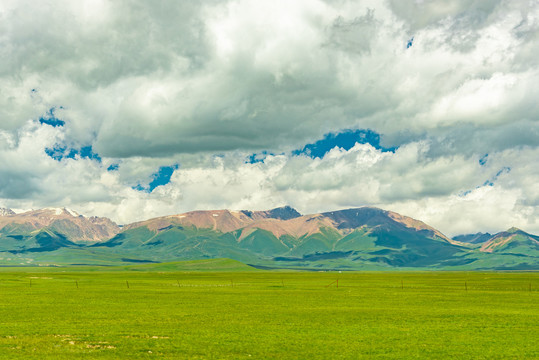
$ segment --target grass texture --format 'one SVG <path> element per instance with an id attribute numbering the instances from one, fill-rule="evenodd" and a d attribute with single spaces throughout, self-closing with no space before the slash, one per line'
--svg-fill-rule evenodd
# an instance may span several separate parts
<path id="1" fill-rule="evenodd" d="M 354 359 L 369 358 L 392 359 L 475 359 L 538 358 L 539 347 L 539 273 L 474 273 L 470 272 L 380 273 L 291 272 L 241 271 L 221 272 L 177 271 L 179 265 L 168 264 L 161 268 L 150 265 L 120 269 L 51 268 L 3 269 L 0 275 L 0 358 L 25 359 L 151 359 Z M 187 269 L 197 269 L 191 263 Z"/>

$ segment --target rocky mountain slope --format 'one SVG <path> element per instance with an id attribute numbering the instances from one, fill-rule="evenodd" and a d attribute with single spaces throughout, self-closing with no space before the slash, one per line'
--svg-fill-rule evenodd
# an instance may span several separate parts
<path id="1" fill-rule="evenodd" d="M 489 240 L 493 235 L 489 233 L 484 233 L 478 232 L 480 233 L 471 234 L 459 235 L 452 238 L 453 240 L 464 243 L 476 244 L 480 244 L 485 242 Z"/>
<path id="2" fill-rule="evenodd" d="M 424 269 L 468 270 L 477 269 L 539 269 L 539 237 L 514 229 L 496 234 L 485 240 L 477 241 L 481 236 L 450 239 L 439 231 L 418 220 L 389 211 L 371 207 L 365 207 L 306 215 L 302 215 L 289 206 L 265 211 L 233 211 L 229 210 L 197 211 L 151 219 L 127 225 L 121 228 L 106 218 L 87 218 L 66 209 L 45 209 L 19 214 L 10 214 L 0 217 L 0 264 L 7 259 L 13 263 L 111 264 L 218 258 L 230 258 L 263 268 L 326 269 L 355 270 Z"/>
<path id="3" fill-rule="evenodd" d="M 9 211 L 0 217 L 0 239 L 12 236 L 18 236 L 20 239 L 33 236 L 34 231 L 46 230 L 60 234 L 64 236 L 71 241 L 76 242 L 86 242 L 93 243 L 109 239 L 120 232 L 120 227 L 109 219 L 101 217 L 85 217 L 65 208 L 45 208 L 47 209 L 34 210 L 18 214 Z"/>
<path id="4" fill-rule="evenodd" d="M 301 216 L 291 209 L 286 209 L 286 213 L 294 215 L 283 218 L 272 215 L 282 211 L 278 209 L 264 212 L 230 211 L 229 210 L 199 211 L 152 219 L 126 226 L 125 231 L 106 242 L 95 244 L 94 248 L 108 248 L 109 253 L 128 254 L 130 258 L 143 253 L 148 260 L 157 261 L 177 259 L 193 259 L 227 257 L 264 267 L 295 268 L 383 269 L 398 268 L 491 268 L 497 266 L 522 267 L 527 268 L 529 264 L 511 254 L 506 254 L 491 264 L 486 253 L 461 242 L 450 239 L 437 230 L 418 220 L 392 212 L 370 207 L 352 209 Z"/>
<path id="5" fill-rule="evenodd" d="M 516 228 L 512 228 L 508 230 L 494 235 L 488 241 L 484 242 L 480 248 L 480 251 L 487 253 L 509 254 L 525 256 L 539 256 L 539 236 L 532 235 Z"/>
<path id="6" fill-rule="evenodd" d="M 0 216 L 4 216 L 15 215 L 15 212 L 12 210 L 8 208 L 0 208 Z"/>

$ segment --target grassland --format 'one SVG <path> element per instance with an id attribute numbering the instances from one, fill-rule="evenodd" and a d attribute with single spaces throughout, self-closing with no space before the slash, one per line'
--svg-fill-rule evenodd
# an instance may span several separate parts
<path id="1" fill-rule="evenodd" d="M 539 355 L 539 273 L 466 273 L 462 272 L 398 273 L 340 273 L 241 271 L 242 265 L 223 261 L 220 265 L 209 263 L 146 265 L 100 270 L 96 268 L 5 268 L 0 271 L 0 358 L 49 359 L 95 358 L 242 359 L 355 359 L 371 357 L 393 359 L 427 358 L 500 359 L 510 358 L 533 359 Z M 190 271 L 199 269 L 214 270 L 228 267 L 228 272 Z"/>

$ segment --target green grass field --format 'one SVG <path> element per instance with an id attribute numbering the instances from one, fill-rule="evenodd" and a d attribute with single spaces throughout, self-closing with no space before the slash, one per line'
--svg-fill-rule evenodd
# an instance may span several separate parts
<path id="1" fill-rule="evenodd" d="M 0 271 L 0 358 L 41 359 L 105 358 L 234 359 L 329 359 L 390 358 L 399 359 L 422 358 L 504 359 L 509 358 L 533 359 L 539 357 L 539 273 L 466 273 L 462 272 L 398 273 L 345 273 L 234 271 L 244 269 L 235 262 L 221 260 L 221 264 L 210 262 L 201 267 L 207 270 L 229 268 L 228 272 L 196 271 L 196 263 L 133 266 L 119 269 L 75 268 L 5 268 Z"/>

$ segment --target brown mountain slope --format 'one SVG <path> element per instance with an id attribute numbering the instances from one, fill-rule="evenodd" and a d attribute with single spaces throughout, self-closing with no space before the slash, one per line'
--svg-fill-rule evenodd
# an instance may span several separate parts
<path id="1" fill-rule="evenodd" d="M 15 212 L 12 210 L 8 208 L 0 208 L 0 216 L 4 216 L 15 215 Z"/>
<path id="2" fill-rule="evenodd" d="M 284 235 L 290 235 L 294 237 L 309 236 L 320 232 L 324 228 L 331 228 L 344 235 L 363 226 L 382 226 L 397 223 L 405 227 L 419 231 L 431 232 L 433 236 L 450 243 L 454 242 L 437 230 L 418 220 L 392 212 L 372 207 L 364 207 L 302 216 L 290 207 L 285 207 L 266 211 L 237 211 L 225 210 L 195 211 L 171 216 L 161 217 L 127 225 L 123 228 L 127 230 L 145 226 L 154 231 L 164 230 L 171 226 L 177 225 L 213 229 L 224 233 L 242 229 L 239 241 L 258 229 L 266 230 L 278 238 Z"/>
<path id="3" fill-rule="evenodd" d="M 301 215 L 293 209 L 289 207 L 283 207 L 265 211 L 252 211 L 244 210 L 240 211 L 224 210 L 193 211 L 185 213 L 151 219 L 126 225 L 123 229 L 127 230 L 143 226 L 147 227 L 153 231 L 158 231 L 172 225 L 191 226 L 199 228 L 207 228 L 223 232 L 229 232 L 243 228 L 255 222 L 271 218 L 276 219 L 289 218 L 294 218 Z"/>
<path id="4" fill-rule="evenodd" d="M 296 237 L 312 235 L 319 232 L 324 227 L 335 228 L 335 223 L 330 219 L 320 214 L 316 214 L 312 215 L 305 215 L 300 217 L 287 220 L 273 219 L 261 219 L 253 222 L 247 225 L 241 235 L 240 240 L 255 230 L 260 229 L 268 231 L 278 238 L 284 235 L 290 235 Z"/>
<path id="5" fill-rule="evenodd" d="M 432 231 L 436 235 L 441 238 L 451 243 L 458 245 L 462 245 L 462 243 L 458 241 L 450 239 L 442 233 L 436 229 L 428 225 L 423 222 L 394 212 L 388 211 L 388 216 L 394 220 L 405 225 L 410 228 L 413 228 L 417 230 L 425 230 Z"/>
<path id="6" fill-rule="evenodd" d="M 107 240 L 120 232 L 120 227 L 109 219 L 100 217 L 86 217 L 64 208 L 45 208 L 47 209 L 34 210 L 18 214 L 13 214 L 0 217 L 0 231 L 9 232 L 28 232 L 44 228 L 49 228 L 67 236 L 71 241 L 96 242 Z"/>
<path id="7" fill-rule="evenodd" d="M 213 210 L 211 211 L 194 211 L 181 214 L 155 218 L 148 220 L 131 224 L 125 226 L 124 229 L 127 230 L 144 226 L 148 227 L 151 231 L 158 231 L 172 225 L 191 226 L 199 228 L 205 228 L 217 230 L 223 232 L 233 231 L 243 227 L 254 220 L 239 211 L 221 210 Z"/>
<path id="8" fill-rule="evenodd" d="M 529 234 L 517 228 L 511 228 L 509 230 L 495 234 L 492 238 L 487 241 L 481 246 L 480 251 L 488 253 L 492 253 L 500 251 L 510 251 L 515 248 L 522 245 L 539 250 L 539 237 L 534 235 Z"/>

